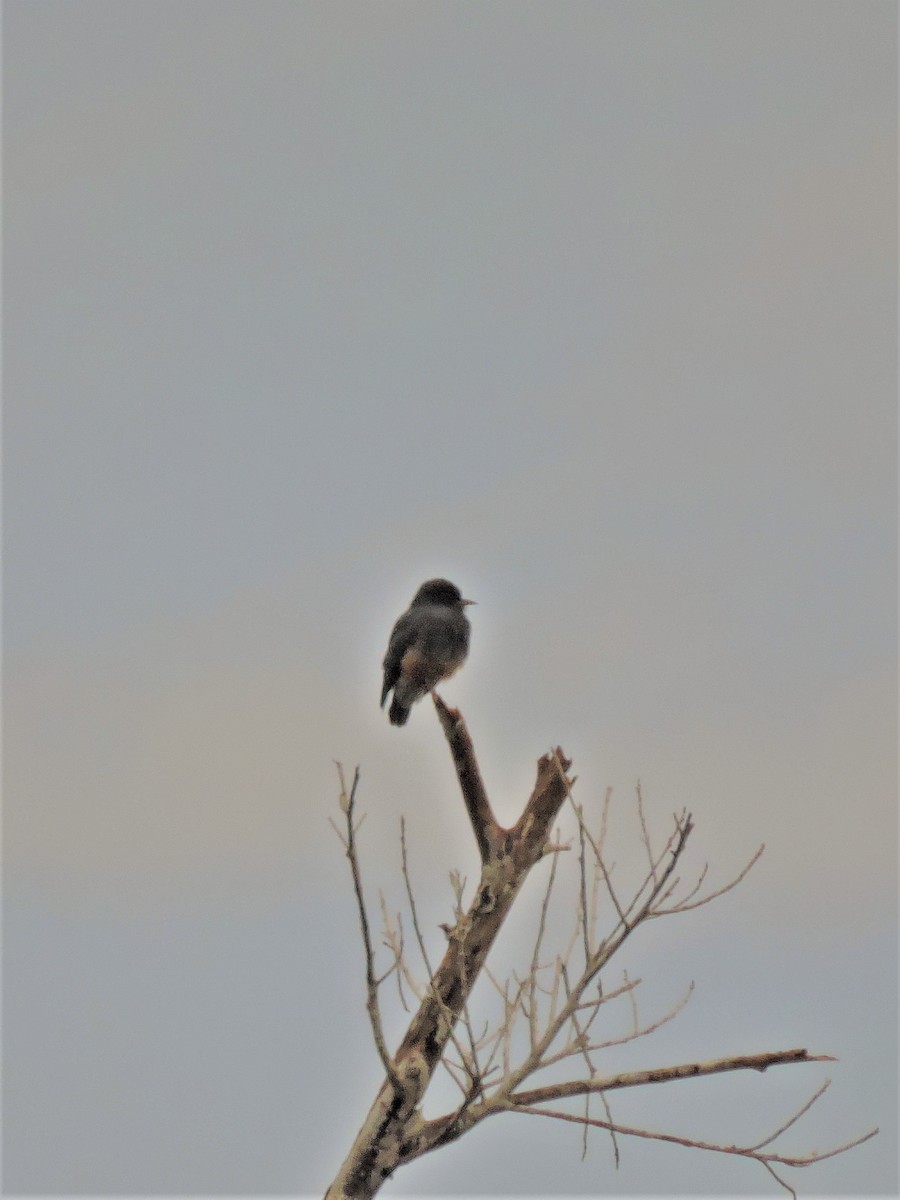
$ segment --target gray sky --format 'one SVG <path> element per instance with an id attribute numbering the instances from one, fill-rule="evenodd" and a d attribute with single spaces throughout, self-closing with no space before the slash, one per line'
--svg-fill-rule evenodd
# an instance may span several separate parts
<path id="1" fill-rule="evenodd" d="M 536 757 L 557 742 L 575 759 L 579 798 L 595 811 L 612 785 L 623 871 L 634 851 L 626 821 L 638 777 L 656 830 L 685 805 L 695 814 L 694 862 L 722 883 L 765 841 L 765 858 L 735 894 L 638 940 L 620 966 L 644 977 L 646 1015 L 665 1010 L 693 979 L 696 993 L 679 1021 L 629 1051 L 632 1066 L 804 1045 L 837 1055 L 831 1091 L 785 1146 L 801 1152 L 881 1125 L 881 1138 L 794 1179 L 806 1193 L 897 1191 L 896 376 L 896 11 L 883 0 L 409 3 L 8 0 L 4 6 L 5 590 L 4 1186 L 8 1193 L 318 1193 L 334 1173 L 379 1081 L 363 1009 L 362 965 L 346 867 L 326 817 L 335 812 L 334 759 L 361 764 L 366 883 L 398 896 L 398 815 L 405 813 L 429 937 L 449 912 L 448 868 L 475 873 L 474 850 L 442 737 L 428 703 L 398 732 L 376 708 L 389 626 L 425 577 L 446 574 L 475 599 L 471 660 L 444 693 L 465 712 L 500 819 L 513 821 L 530 789 Z M 404 1170 L 385 1192 L 763 1192 L 762 1168 L 676 1149 L 626 1143 L 617 1175 L 601 1137 L 584 1164 L 573 1129 L 509 1117 Z M 645 1090 L 615 1102 L 619 1120 L 732 1141 L 761 1137 L 826 1076 L 815 1068 Z"/>

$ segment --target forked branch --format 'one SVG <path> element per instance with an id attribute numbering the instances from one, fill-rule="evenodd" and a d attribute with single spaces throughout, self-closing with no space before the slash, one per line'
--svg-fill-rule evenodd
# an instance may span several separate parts
<path id="1" fill-rule="evenodd" d="M 364 901 L 356 836 L 361 822 L 354 819 L 358 769 L 349 790 L 340 771 L 341 803 L 347 830 L 340 834 L 351 866 L 366 960 L 366 1001 L 373 1037 L 387 1076 L 325 1200 L 369 1200 L 396 1168 L 462 1136 L 481 1121 L 501 1113 L 524 1113 L 578 1124 L 586 1137 L 591 1128 L 610 1134 L 618 1166 L 618 1137 L 639 1137 L 752 1159 L 793 1196 L 778 1170 L 809 1165 L 868 1141 L 876 1129 L 831 1150 L 792 1156 L 776 1152 L 771 1144 L 807 1112 L 828 1082 L 763 1141 L 744 1146 L 719 1144 L 619 1124 L 610 1110 L 610 1097 L 619 1090 L 725 1073 L 832 1061 L 803 1048 L 748 1054 L 612 1074 L 600 1069 L 608 1048 L 648 1036 L 675 1018 L 690 997 L 692 988 L 665 1012 L 642 1020 L 638 1010 L 639 979 L 607 978 L 611 960 L 646 921 L 683 913 L 723 896 L 743 880 L 762 852 L 762 846 L 729 882 L 709 890 L 704 866 L 692 884 L 682 884 L 684 858 L 694 826 L 690 813 L 676 814 L 667 839 L 654 848 L 639 788 L 635 813 L 646 866 L 632 880 L 625 879 L 607 855 L 609 791 L 594 830 L 573 795 L 568 760 L 559 748 L 539 759 L 535 786 L 516 825 L 506 830 L 496 821 L 463 718 L 435 695 L 434 702 L 450 751 L 479 852 L 481 873 L 467 907 L 464 903 L 465 880 L 451 871 L 453 921 L 444 925 L 443 958 L 434 970 L 418 914 L 408 867 L 405 825 L 401 832 L 402 867 L 415 941 L 431 980 L 422 989 L 404 956 L 403 922 L 383 909 L 384 939 L 391 961 L 379 975 Z M 485 967 L 486 958 L 530 870 L 548 854 L 551 858 L 532 949 L 523 972 L 502 980 Z M 394 972 L 420 1001 L 396 1053 L 386 1047 L 379 1005 L 379 987 Z M 442 1065 L 460 1089 L 461 1099 L 450 1113 L 427 1119 L 420 1106 L 437 1066 Z M 475 1019 L 470 1003 L 472 990 L 483 970 L 499 1012 Z M 577 839 L 564 845 L 551 831 L 567 798 L 577 823 Z M 561 949 L 552 954 L 545 947 L 561 916 L 569 920 L 570 934 Z M 567 885 L 558 866 L 573 843 L 577 848 L 577 875 Z M 546 1069 L 564 1062 L 579 1066 L 573 1078 L 546 1083 Z M 624 1006 L 631 1012 L 629 1032 L 609 1027 L 606 1018 Z M 603 1118 L 590 1114 L 591 1101 L 602 1104 Z M 552 1106 L 579 1101 L 578 1113 Z"/>

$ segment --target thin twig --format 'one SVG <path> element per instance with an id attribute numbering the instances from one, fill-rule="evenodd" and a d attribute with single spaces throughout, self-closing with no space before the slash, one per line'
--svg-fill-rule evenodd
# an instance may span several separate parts
<path id="1" fill-rule="evenodd" d="M 529 1009 L 529 1023 L 532 1045 L 536 1043 L 537 1033 L 536 1029 L 537 1009 L 535 993 L 537 981 L 538 966 L 541 946 L 545 932 L 548 910 L 557 870 L 558 856 L 554 855 L 551 860 L 551 866 L 542 902 L 537 932 L 532 957 L 530 974 Z"/>
<path id="2" fill-rule="evenodd" d="M 418 918 L 417 906 L 409 872 L 406 836 L 405 831 L 405 818 L 401 816 L 400 824 L 401 840 L 401 867 L 414 930 L 420 953 L 430 980 L 434 979 L 435 972 L 432 968 Z M 465 1054 L 457 1038 L 453 1027 L 455 1022 L 453 1015 L 441 999 L 438 993 L 434 992 L 435 997 L 440 1003 L 442 1012 L 449 1028 L 449 1037 L 458 1053 L 463 1064 L 465 1063 Z"/>
<path id="3" fill-rule="evenodd" d="M 394 965 L 392 970 L 396 971 L 396 976 L 399 1000 L 404 1010 L 408 1012 L 409 1008 L 403 990 L 403 981 L 405 964 L 404 955 L 404 941 L 401 914 L 397 914 L 397 926 L 395 930 L 388 911 L 384 895 L 380 892 L 380 899 L 384 937 L 383 943 L 390 951 L 394 959 Z"/>
<path id="4" fill-rule="evenodd" d="M 637 999 L 634 988 L 629 988 L 628 993 L 632 1018 L 632 1030 L 634 1035 L 637 1036 L 640 1026 Z M 623 973 L 625 988 L 629 983 L 628 974 L 626 969 Z"/>
<path id="5" fill-rule="evenodd" d="M 587 839 L 594 853 L 596 861 L 602 873 L 607 890 L 618 915 L 622 925 L 627 925 L 626 915 L 621 906 L 612 885 L 611 878 L 604 861 L 598 845 L 584 823 L 580 811 L 580 806 L 575 802 L 567 783 L 567 796 L 579 822 L 579 828 Z"/>
<path id="6" fill-rule="evenodd" d="M 620 1154 L 619 1147 L 610 1106 L 605 1093 L 601 1092 L 600 1097 L 608 1121 L 611 1127 L 609 1131 L 614 1153 L 614 1167 L 619 1170 L 620 1162 Z"/>
<path id="7" fill-rule="evenodd" d="M 634 1029 L 623 1036 L 589 1044 L 588 1051 L 595 1052 L 608 1049 L 614 1046 L 626 1044 L 651 1034 L 674 1019 L 686 1005 L 693 993 L 693 982 L 683 997 L 673 1008 L 656 1021 L 649 1025 Z M 560 1051 L 548 1057 L 542 1057 L 540 1063 L 534 1069 L 543 1069 L 552 1065 L 577 1052 L 578 1048 L 574 1050 L 565 1047 Z"/>
<path id="8" fill-rule="evenodd" d="M 653 917 L 689 911 L 711 902 L 735 888 L 746 876 L 762 855 L 765 849 L 765 844 L 762 844 L 736 877 L 727 884 L 702 898 L 691 903 L 681 902 L 668 908 L 659 908 L 648 915 Z"/>
<path id="9" fill-rule="evenodd" d="M 374 967 L 374 953 L 372 947 L 356 845 L 355 836 L 358 825 L 354 826 L 354 810 L 360 774 L 359 766 L 355 768 L 353 781 L 348 794 L 342 766 L 336 763 L 341 788 L 340 805 L 345 815 L 347 831 L 345 844 L 346 854 L 350 863 L 363 939 L 366 964 L 367 1008 L 377 1051 L 390 1081 L 396 1092 L 402 1091 L 402 1084 L 393 1061 L 386 1047 L 378 1002 L 378 981 Z"/>
<path id="10" fill-rule="evenodd" d="M 619 987 L 611 991 L 599 994 L 595 998 L 579 1003 L 578 1008 L 578 1012 L 588 1008 L 593 1009 L 599 1009 L 603 1005 L 630 992 L 643 981 L 639 978 L 633 980 L 629 980 Z"/>
<path id="11" fill-rule="evenodd" d="M 767 1137 L 754 1145 L 749 1149 L 759 1150 L 773 1142 L 807 1113 L 829 1087 L 831 1083 L 830 1079 L 826 1079 L 821 1086 L 802 1107 L 789 1117 L 786 1121 Z"/>
<path id="12" fill-rule="evenodd" d="M 591 947 L 589 938 L 586 863 L 585 828 L 582 806 L 578 804 L 580 851 L 579 856 L 580 898 L 580 919 L 583 941 L 584 960 L 586 965 L 591 957 Z"/>
<path id="13" fill-rule="evenodd" d="M 791 1156 L 772 1154 L 763 1154 L 748 1147 L 730 1146 L 664 1133 L 615 1124 L 615 1132 L 624 1135 L 656 1140 L 688 1147 L 749 1158 L 767 1164 L 775 1163 L 785 1166 L 799 1168 L 823 1161 L 864 1143 L 880 1132 L 877 1128 L 828 1151 L 816 1152 L 801 1156 Z M 505 1111 L 519 1112 L 577 1123 L 583 1123 L 585 1118 L 576 1114 L 566 1113 L 548 1109 L 510 1105 Z M 612 1123 L 593 1118 L 587 1121 L 592 1126 L 606 1129 Z"/>
<path id="14" fill-rule="evenodd" d="M 762 1164 L 772 1177 L 792 1198 L 792 1200 L 799 1200 L 796 1191 L 775 1171 L 770 1162 L 762 1158 Z"/>
<path id="15" fill-rule="evenodd" d="M 644 815 L 642 794 L 640 781 L 637 781 L 636 788 L 637 808 L 643 843 L 646 851 L 650 867 L 650 870 L 654 883 L 656 882 L 656 871 L 651 844 Z"/>

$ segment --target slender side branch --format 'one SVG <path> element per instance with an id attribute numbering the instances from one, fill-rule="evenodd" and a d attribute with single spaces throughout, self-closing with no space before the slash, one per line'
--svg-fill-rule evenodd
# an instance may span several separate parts
<path id="1" fill-rule="evenodd" d="M 346 820 L 346 838 L 342 838 L 351 869 L 364 945 L 366 965 L 367 1009 L 377 1050 L 391 1084 L 397 1091 L 402 1086 L 394 1064 L 389 1054 L 385 1043 L 378 999 L 378 988 L 382 980 L 378 979 L 375 972 L 374 953 L 372 946 L 355 839 L 358 825 L 354 823 L 354 810 L 360 774 L 359 766 L 355 768 L 352 784 L 348 794 L 342 766 L 338 762 L 337 767 L 341 789 L 340 804 Z"/>
<path id="2" fill-rule="evenodd" d="M 808 1166 L 847 1151 L 868 1141 L 880 1131 L 876 1128 L 825 1152 L 812 1152 L 806 1155 L 794 1156 L 776 1154 L 751 1147 L 713 1143 L 672 1134 L 626 1126 L 580 1115 L 535 1107 L 513 1107 L 508 1110 L 604 1129 L 617 1134 L 665 1142 L 691 1148 L 743 1157 L 760 1162 L 786 1191 L 797 1200 L 797 1193 L 773 1169 L 772 1164 L 796 1168 Z M 805 1104 L 804 1111 L 808 1110 L 810 1104 Z"/>
<path id="3" fill-rule="evenodd" d="M 805 1048 L 743 1056 L 732 1056 L 701 1063 L 697 1062 L 647 1070 L 621 1073 L 613 1076 L 566 1082 L 514 1093 L 508 1097 L 509 1103 L 516 1106 L 531 1106 L 590 1093 L 602 1093 L 623 1088 L 673 1081 L 750 1068 L 762 1072 L 772 1066 L 804 1062 L 835 1061 L 829 1055 L 810 1055 Z"/>
<path id="4" fill-rule="evenodd" d="M 697 892 L 705 879 L 707 869 L 705 866 L 694 889 L 683 900 L 668 907 L 660 907 L 648 915 L 655 917 L 685 912 L 714 901 L 734 888 L 743 880 L 765 851 L 765 844 L 762 844 L 738 874 L 726 884 L 695 901 L 691 899 Z"/>

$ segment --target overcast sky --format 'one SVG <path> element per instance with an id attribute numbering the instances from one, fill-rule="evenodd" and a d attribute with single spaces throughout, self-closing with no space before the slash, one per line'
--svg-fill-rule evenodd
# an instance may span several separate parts
<path id="1" fill-rule="evenodd" d="M 475 874 L 476 855 L 441 733 L 428 702 L 398 731 L 376 707 L 389 627 L 424 578 L 445 574 L 474 599 L 471 660 L 443 692 L 466 715 L 500 819 L 514 821 L 531 787 L 536 757 L 558 742 L 574 760 L 578 798 L 595 814 L 611 786 L 622 870 L 635 854 L 628 814 L 639 777 L 651 826 L 664 837 L 673 810 L 694 812 L 693 865 L 725 883 L 764 841 L 765 857 L 734 894 L 637 939 L 615 971 L 643 976 L 648 1019 L 697 984 L 683 1017 L 631 1050 L 630 1066 L 802 1046 L 839 1057 L 833 1065 L 636 1090 L 612 1105 L 620 1121 L 731 1141 L 759 1140 L 828 1075 L 833 1088 L 784 1145 L 800 1153 L 882 1126 L 880 1138 L 793 1179 L 802 1192 L 897 1193 L 896 6 L 886 0 L 371 0 L 7 0 L 4 6 L 5 588 L 4 1189 L 9 1193 L 320 1193 L 334 1174 L 380 1082 L 364 1009 L 363 968 L 346 864 L 326 818 L 337 811 L 334 760 L 361 765 L 366 885 L 398 897 L 398 816 L 406 814 L 415 876 L 435 954 L 450 910 L 449 868 Z M 573 1127 L 504 1117 L 399 1173 L 383 1193 L 773 1193 L 763 1169 L 678 1148 L 624 1142 L 619 1173 L 601 1136 L 584 1163 Z M 389 1012 L 389 1037 L 399 1040 L 404 1014 Z"/>

